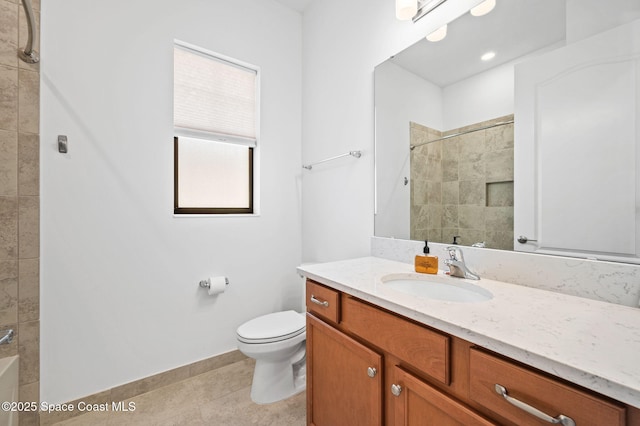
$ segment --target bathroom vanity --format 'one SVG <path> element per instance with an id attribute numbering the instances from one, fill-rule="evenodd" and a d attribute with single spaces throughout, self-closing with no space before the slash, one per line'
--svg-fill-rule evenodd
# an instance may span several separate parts
<path id="1" fill-rule="evenodd" d="M 307 335 L 307 422 L 311 425 L 542 425 L 552 423 L 567 425 L 640 425 L 640 367 L 636 361 L 640 348 L 640 312 L 636 309 L 484 279 L 473 283 L 492 295 L 489 300 L 467 303 L 436 300 L 400 291 L 387 285 L 385 278 L 391 275 L 416 278 L 411 265 L 379 258 L 365 258 L 300 267 L 299 272 L 306 277 Z M 467 283 L 441 274 L 437 280 Z"/>

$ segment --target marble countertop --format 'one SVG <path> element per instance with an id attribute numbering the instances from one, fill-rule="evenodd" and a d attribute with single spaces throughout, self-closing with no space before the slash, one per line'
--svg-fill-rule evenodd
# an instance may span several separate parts
<path id="1" fill-rule="evenodd" d="M 630 405 L 640 408 L 640 309 L 486 279 L 472 281 L 438 274 L 454 283 L 465 281 L 486 289 L 494 295 L 489 301 L 469 303 L 439 301 L 412 295 L 391 289 L 380 280 L 387 274 L 415 274 L 413 265 L 375 257 L 365 257 L 348 260 L 300 266 L 297 271 L 306 277 L 424 324 L 438 329 Z"/>

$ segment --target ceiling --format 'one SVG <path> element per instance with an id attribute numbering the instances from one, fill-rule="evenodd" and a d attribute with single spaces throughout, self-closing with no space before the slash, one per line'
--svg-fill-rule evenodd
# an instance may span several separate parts
<path id="1" fill-rule="evenodd" d="M 474 17 L 467 13 L 449 24 L 447 37 L 442 41 L 433 43 L 424 39 L 394 56 L 391 61 L 417 75 L 442 87 L 446 86 L 553 44 L 564 41 L 566 32 L 565 1 L 561 0 L 498 0 L 495 9 L 487 15 L 480 17 Z M 312 2 L 321 0 L 275 0 L 284 5 L 302 14 Z M 484 62 L 479 59 L 481 55 L 491 50 L 497 53 L 493 60 Z"/>
<path id="2" fill-rule="evenodd" d="M 565 1 L 557 0 L 498 0 L 495 9 L 485 16 L 475 17 L 467 13 L 449 24 L 446 38 L 439 42 L 429 42 L 425 38 L 393 57 L 391 61 L 421 77 L 443 87 L 464 79 L 542 48 L 565 40 Z M 497 55 L 492 61 L 482 62 L 479 57 L 488 51 L 494 51 Z"/>
<path id="3" fill-rule="evenodd" d="M 275 0 L 282 4 L 292 9 L 302 13 L 308 6 L 313 0 Z"/>

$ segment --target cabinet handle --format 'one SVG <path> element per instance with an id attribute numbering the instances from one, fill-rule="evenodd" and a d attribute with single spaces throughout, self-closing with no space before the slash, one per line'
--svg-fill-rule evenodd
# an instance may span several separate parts
<path id="1" fill-rule="evenodd" d="M 575 426 L 574 420 L 561 414 L 554 418 L 532 406 L 508 395 L 506 388 L 498 384 L 495 384 L 495 391 L 500 395 L 508 402 L 516 407 L 549 423 L 556 424 L 560 424 L 564 426 Z"/>
<path id="2" fill-rule="evenodd" d="M 310 300 L 312 302 L 318 305 L 320 305 L 324 307 L 329 307 L 329 302 L 327 301 L 322 301 L 318 299 L 313 295 L 311 295 Z"/>
<path id="3" fill-rule="evenodd" d="M 377 369 L 373 367 L 369 367 L 368 366 L 367 373 L 370 378 L 374 378 L 375 377 L 377 373 Z"/>
<path id="4" fill-rule="evenodd" d="M 391 392 L 394 396 L 399 397 L 402 391 L 402 387 L 401 386 L 396 384 L 392 384 L 391 387 Z"/>

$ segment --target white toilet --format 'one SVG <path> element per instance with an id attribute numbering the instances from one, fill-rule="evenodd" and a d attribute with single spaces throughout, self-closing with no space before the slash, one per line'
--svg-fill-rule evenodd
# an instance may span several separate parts
<path id="1" fill-rule="evenodd" d="M 294 395 L 304 390 L 306 385 L 306 359 L 305 355 L 306 331 L 306 319 L 304 314 L 290 310 L 268 314 L 255 318 L 239 326 L 237 330 L 238 349 L 244 354 L 256 360 L 251 391 L 251 399 L 258 404 L 266 404 L 276 402 Z"/>

